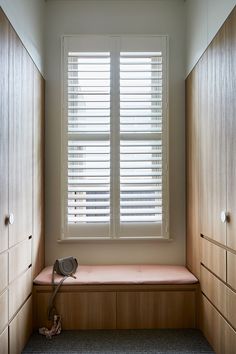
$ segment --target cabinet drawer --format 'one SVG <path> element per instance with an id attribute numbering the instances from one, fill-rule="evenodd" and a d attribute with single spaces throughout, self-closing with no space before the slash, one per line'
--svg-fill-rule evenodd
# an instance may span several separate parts
<path id="1" fill-rule="evenodd" d="M 8 323 L 8 290 L 5 291 L 5 292 L 0 295 L 0 334 Z"/>
<path id="2" fill-rule="evenodd" d="M 227 282 L 236 292 L 236 255 L 230 252 L 227 252 Z"/>
<path id="3" fill-rule="evenodd" d="M 13 282 L 11 284 L 9 287 L 9 318 L 11 319 L 13 316 L 18 310 L 22 305 L 26 299 L 30 294 L 32 290 L 32 268 L 29 268 L 28 270 L 19 277 Z"/>
<path id="4" fill-rule="evenodd" d="M 8 352 L 8 329 L 7 327 L 1 335 L 0 333 L 0 354 L 7 354 Z"/>
<path id="5" fill-rule="evenodd" d="M 218 246 L 203 238 L 201 238 L 201 262 L 210 270 L 224 281 L 226 282 L 226 250 Z"/>
<path id="6" fill-rule="evenodd" d="M 8 254 L 7 252 L 0 255 L 0 289 L 0 293 L 7 287 L 8 283 Z"/>
<path id="7" fill-rule="evenodd" d="M 31 239 L 27 239 L 22 242 L 16 246 L 9 250 L 9 283 L 10 283 L 15 279 L 31 265 L 31 255 L 32 243 Z"/>
<path id="8" fill-rule="evenodd" d="M 9 339 L 10 353 L 19 354 L 21 353 L 29 338 L 31 334 L 32 330 L 32 296 L 31 296 L 11 322 L 9 326 Z"/>
<path id="9" fill-rule="evenodd" d="M 236 328 L 236 293 L 234 292 L 221 281 L 206 269 L 202 265 L 201 270 L 201 286 L 203 292 L 229 322 L 230 322 L 233 327 Z"/>
<path id="10" fill-rule="evenodd" d="M 214 350 L 217 354 L 236 354 L 236 333 L 233 328 L 229 325 L 221 315 L 206 298 L 203 294 L 201 304 L 201 329 L 209 342 L 212 346 Z"/>

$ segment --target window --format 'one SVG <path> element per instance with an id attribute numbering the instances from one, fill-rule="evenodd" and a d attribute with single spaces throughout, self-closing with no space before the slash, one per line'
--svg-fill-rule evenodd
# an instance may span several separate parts
<path id="1" fill-rule="evenodd" d="M 64 103 L 62 125 L 62 189 L 63 193 L 62 228 L 62 239 L 76 238 L 114 238 L 168 238 L 168 130 L 167 107 L 167 36 L 64 36 L 63 41 L 63 99 Z"/>

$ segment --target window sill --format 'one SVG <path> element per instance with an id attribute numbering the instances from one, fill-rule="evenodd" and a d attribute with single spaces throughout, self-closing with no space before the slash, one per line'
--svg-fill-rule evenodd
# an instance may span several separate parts
<path id="1" fill-rule="evenodd" d="M 60 244 L 71 243 L 96 243 L 96 242 L 100 243 L 102 242 L 109 243 L 136 242 L 134 243 L 140 242 L 144 243 L 145 242 L 173 242 L 174 240 L 173 238 L 155 237 L 132 237 L 112 238 L 101 237 L 85 238 L 87 237 L 81 238 L 76 238 L 75 237 L 71 238 L 59 239 L 56 241 Z"/>

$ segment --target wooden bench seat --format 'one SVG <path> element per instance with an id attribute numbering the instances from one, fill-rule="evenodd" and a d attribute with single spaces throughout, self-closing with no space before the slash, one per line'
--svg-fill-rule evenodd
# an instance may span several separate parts
<path id="1" fill-rule="evenodd" d="M 79 266 L 75 279 L 71 278 L 66 279 L 59 292 L 56 299 L 56 306 L 58 311 L 62 316 L 63 329 L 106 329 L 157 328 L 196 328 L 196 312 L 198 289 L 198 281 L 184 266 L 154 265 L 105 265 L 103 266 Z M 52 290 L 51 283 L 51 277 L 52 267 L 47 267 L 34 279 L 34 307 L 35 327 L 48 326 L 47 315 L 47 305 Z M 61 277 L 56 275 L 55 282 L 60 281 Z"/>

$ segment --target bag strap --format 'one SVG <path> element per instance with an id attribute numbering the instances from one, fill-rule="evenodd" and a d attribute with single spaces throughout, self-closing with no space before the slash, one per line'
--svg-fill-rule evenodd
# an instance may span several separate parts
<path id="1" fill-rule="evenodd" d="M 48 320 L 53 320 L 54 315 L 57 314 L 56 308 L 54 304 L 54 301 L 56 296 L 58 292 L 60 287 L 64 281 L 68 276 L 64 276 L 56 286 L 54 278 L 55 276 L 56 265 L 55 262 L 52 271 L 52 293 L 49 299 L 47 315 L 48 315 Z"/>

